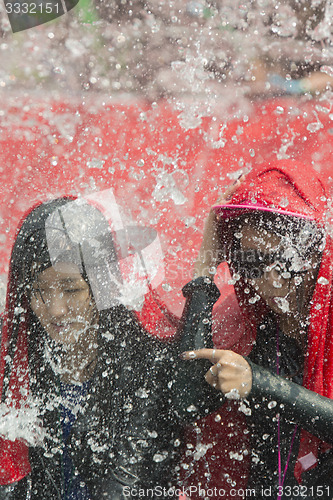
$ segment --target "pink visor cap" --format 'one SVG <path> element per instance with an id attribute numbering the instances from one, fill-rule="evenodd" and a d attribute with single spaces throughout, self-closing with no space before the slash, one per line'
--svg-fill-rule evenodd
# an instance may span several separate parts
<path id="1" fill-rule="evenodd" d="M 296 213 L 291 211 L 283 210 L 281 208 L 277 208 L 267 207 L 266 205 L 259 203 L 254 204 L 249 201 L 245 201 L 244 203 L 238 204 L 232 204 L 214 205 L 212 208 L 216 214 L 223 218 L 236 217 L 248 212 L 255 210 L 256 211 L 275 213 L 283 215 L 301 218 L 309 220 L 314 220 L 314 217 L 308 215 Z"/>

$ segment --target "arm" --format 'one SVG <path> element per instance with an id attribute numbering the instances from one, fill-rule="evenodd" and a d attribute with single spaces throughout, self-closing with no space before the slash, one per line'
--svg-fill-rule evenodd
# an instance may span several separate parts
<path id="1" fill-rule="evenodd" d="M 272 373 L 268 370 L 257 365 L 248 360 L 251 367 L 253 380 L 251 392 L 250 396 L 257 399 L 264 399 L 266 405 L 268 400 L 275 401 L 280 405 L 284 405 L 283 413 L 296 422 L 304 429 L 326 442 L 333 444 L 333 400 L 320 395 L 297 384 Z"/>
<path id="2" fill-rule="evenodd" d="M 212 281 L 217 268 L 224 258 L 223 251 L 221 247 L 221 239 L 219 233 L 219 220 L 212 208 L 205 222 L 203 236 L 198 256 L 195 263 L 193 276 L 194 278 L 201 277 L 209 277 Z M 245 175 L 241 175 L 232 185 L 228 186 L 224 194 L 217 200 L 216 204 L 220 204 L 223 205 L 228 203 L 237 189 L 245 179 Z"/>
<path id="3" fill-rule="evenodd" d="M 221 241 L 218 232 L 218 219 L 212 209 L 206 219 L 203 237 L 199 252 L 194 268 L 194 279 L 183 288 L 183 295 L 187 298 L 180 324 L 179 334 L 180 339 L 177 345 L 178 351 L 178 356 L 185 351 L 206 348 L 213 348 L 211 330 L 213 306 L 221 294 L 213 281 L 216 268 L 222 260 Z M 175 361 L 175 380 L 173 386 L 173 399 L 178 416 L 181 420 L 188 421 L 208 414 L 222 406 L 224 399 L 223 395 L 218 393 L 203 381 L 205 372 L 209 369 L 210 363 L 205 360 L 197 361 L 189 366 L 177 357 Z M 241 175 L 232 185 L 227 188 L 223 196 L 217 201 L 221 204 L 228 203 L 236 190 L 244 179 Z"/>
<path id="4" fill-rule="evenodd" d="M 183 289 L 183 293 L 187 300 L 181 321 L 180 332 L 181 336 L 177 346 L 177 353 L 173 387 L 173 400 L 178 417 L 184 421 L 189 421 L 209 413 L 219 408 L 223 404 L 224 396 L 205 383 L 204 375 L 211 364 L 205 360 L 189 364 L 181 360 L 179 356 L 182 352 L 207 347 L 213 347 L 211 332 L 212 310 L 213 306 L 220 294 L 215 284 L 208 278 L 200 277 L 187 284 Z"/>
<path id="5" fill-rule="evenodd" d="M 202 349 L 194 353 L 196 358 L 200 360 L 205 359 L 215 363 L 206 374 L 205 378 L 209 384 L 218 389 L 225 395 L 232 390 L 241 398 L 255 399 L 258 404 L 262 403 L 266 406 L 268 401 L 275 401 L 279 405 L 283 405 L 283 412 L 288 418 L 293 420 L 304 429 L 322 440 L 333 444 L 333 400 L 320 395 L 270 372 L 270 371 L 231 351 L 217 350 L 207 349 Z M 188 351 L 183 358 L 190 359 Z"/>

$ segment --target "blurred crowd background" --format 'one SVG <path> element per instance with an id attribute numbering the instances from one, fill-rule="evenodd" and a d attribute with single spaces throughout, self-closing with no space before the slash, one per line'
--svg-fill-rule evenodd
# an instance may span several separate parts
<path id="1" fill-rule="evenodd" d="M 331 0 L 91 0 L 82 0 L 71 12 L 51 22 L 13 35 L 1 2 L 1 55 L 0 84 L 2 90 L 21 88 L 38 91 L 57 91 L 70 94 L 85 92 L 102 92 L 123 99 L 127 96 L 139 96 L 152 102 L 163 97 L 177 101 L 189 96 L 201 99 L 208 113 L 214 105 L 222 112 L 233 104 L 245 106 L 247 96 L 260 96 L 275 89 L 265 81 L 264 72 L 272 71 L 295 79 L 333 64 L 333 6 Z"/>

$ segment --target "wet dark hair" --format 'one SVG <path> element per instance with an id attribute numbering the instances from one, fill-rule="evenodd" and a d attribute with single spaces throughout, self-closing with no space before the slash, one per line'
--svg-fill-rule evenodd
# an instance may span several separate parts
<path id="1" fill-rule="evenodd" d="M 31 285 L 35 278 L 36 272 L 41 272 L 52 265 L 51 262 L 47 244 L 45 225 L 47 219 L 54 211 L 72 200 L 73 199 L 65 197 L 50 201 L 38 206 L 30 212 L 23 222 L 16 238 L 11 257 L 11 273 L 19 289 L 24 293 Z"/>
<path id="2" fill-rule="evenodd" d="M 47 202 L 38 206 L 31 211 L 24 220 L 18 232 L 12 251 L 10 263 L 9 282 L 9 298 L 7 305 L 8 309 L 7 313 L 12 317 L 10 328 L 8 351 L 8 358 L 12 361 L 16 347 L 21 320 L 24 318 L 29 326 L 29 350 L 37 356 L 40 349 L 38 338 L 42 336 L 37 320 L 34 316 L 30 308 L 30 292 L 34 277 L 33 271 L 34 265 L 37 261 L 40 270 L 44 270 L 51 266 L 50 258 L 47 249 L 45 227 L 45 222 L 50 215 L 58 208 L 73 200 L 68 197 L 64 197 Z M 4 400 L 9 383 L 11 368 L 11 362 L 7 362 L 5 368 L 2 400 Z M 32 339 L 32 332 L 35 332 L 34 339 Z"/>
<path id="3" fill-rule="evenodd" d="M 4 400 L 8 387 L 12 363 L 17 342 L 21 323 L 25 319 L 27 327 L 28 339 L 28 353 L 29 365 L 33 374 L 41 375 L 41 371 L 45 369 L 43 356 L 45 335 L 47 335 L 30 306 L 30 301 L 33 284 L 39 274 L 54 264 L 53 258 L 50 254 L 50 242 L 47 236 L 48 222 L 54 223 L 54 215 L 61 217 L 62 208 L 74 202 L 74 198 L 64 197 L 50 201 L 38 206 L 31 211 L 24 220 L 19 230 L 13 247 L 10 264 L 9 285 L 9 302 L 8 306 L 11 311 L 11 318 L 8 351 L 8 357 L 11 361 L 6 363 L 2 399 Z M 77 256 L 81 262 L 80 273 L 88 284 L 92 296 L 90 284 L 80 252 L 81 245 L 88 266 L 95 263 L 107 253 L 112 261 L 116 258 L 112 237 L 109 231 L 105 233 L 101 232 L 99 236 L 92 237 L 90 242 L 87 237 L 80 245 L 71 240 L 66 231 L 66 226 L 63 231 L 56 224 L 50 228 L 55 230 L 56 237 L 52 242 L 57 255 L 56 262 L 65 262 L 76 263 Z M 114 324 L 120 321 L 126 322 L 130 328 L 138 328 L 133 314 L 120 304 L 112 308 L 99 311 L 99 324 L 102 332 L 114 329 Z M 102 228 L 110 228 L 103 214 L 89 205 L 91 210 L 87 215 L 96 213 L 96 218 L 89 222 L 94 226 L 97 219 Z M 80 232 L 82 220 L 78 218 L 76 228 Z M 36 375 L 32 379 L 36 380 Z"/>
<path id="4" fill-rule="evenodd" d="M 264 232 L 272 233 L 282 238 L 288 237 L 288 239 L 295 255 L 305 261 L 307 261 L 315 251 L 319 256 L 322 250 L 323 236 L 323 232 L 313 221 L 299 217 L 261 211 L 253 211 L 244 213 L 239 216 L 228 219 L 226 226 L 228 244 L 225 248 L 225 257 L 231 268 L 232 273 L 240 273 L 245 277 L 250 279 L 263 277 L 262 276 L 267 267 L 277 261 L 281 262 L 282 268 L 288 266 L 290 277 L 303 272 L 299 268 L 298 272 L 292 264 L 293 254 L 287 258 L 283 253 L 286 249 L 281 248 L 280 252 L 263 254 L 255 249 L 245 252 L 242 249 L 240 244 L 242 229 L 247 226 L 260 229 Z"/>
<path id="5" fill-rule="evenodd" d="M 117 256 L 109 224 L 103 213 L 85 201 L 79 199 L 75 201 L 69 198 L 61 198 L 40 206 L 33 210 L 26 218 L 19 232 L 12 255 L 12 263 L 13 275 L 22 292 L 29 296 L 33 283 L 42 271 L 63 261 L 77 266 L 81 275 L 88 285 L 92 296 L 92 287 L 95 294 L 94 299 L 97 300 L 97 292 L 99 280 L 102 283 L 108 271 L 112 270 L 120 280 L 120 275 Z M 103 290 L 98 295 L 100 308 Z M 109 291 L 113 290 L 112 283 L 108 283 Z"/>

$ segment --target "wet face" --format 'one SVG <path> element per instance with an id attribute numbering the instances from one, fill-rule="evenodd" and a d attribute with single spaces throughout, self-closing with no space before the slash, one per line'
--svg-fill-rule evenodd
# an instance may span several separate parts
<path id="1" fill-rule="evenodd" d="M 251 262 L 252 257 L 253 275 L 247 275 L 246 280 L 272 311 L 280 315 L 286 315 L 303 316 L 307 313 L 307 309 L 313 293 L 320 260 L 319 253 L 313 252 L 305 261 L 300 258 L 296 249 L 289 245 L 290 241 L 273 232 L 260 228 L 244 225 L 241 230 L 240 245 L 241 256 Z M 260 262 L 260 268 L 254 269 L 258 262 Z M 292 257 L 289 259 L 285 259 L 286 254 Z"/>
<path id="2" fill-rule="evenodd" d="M 77 380 L 82 381 L 86 379 L 88 375 L 85 371 L 96 357 L 97 349 L 97 336 L 98 312 L 90 294 L 89 286 L 80 274 L 77 265 L 59 262 L 55 267 L 50 267 L 40 273 L 34 282 L 30 302 L 32 310 L 51 339 L 56 342 L 56 352 L 52 353 L 54 364 L 57 368 L 59 373 L 65 381 Z"/>
<path id="3" fill-rule="evenodd" d="M 38 318 L 41 324 L 52 339 L 58 342 L 66 344 L 74 343 L 78 341 L 80 335 L 88 330 L 91 326 L 97 322 L 97 314 L 95 306 L 90 294 L 89 286 L 80 274 L 76 264 L 60 263 L 54 267 L 50 267 L 38 275 L 33 285 L 33 290 L 31 298 L 31 308 Z"/>

